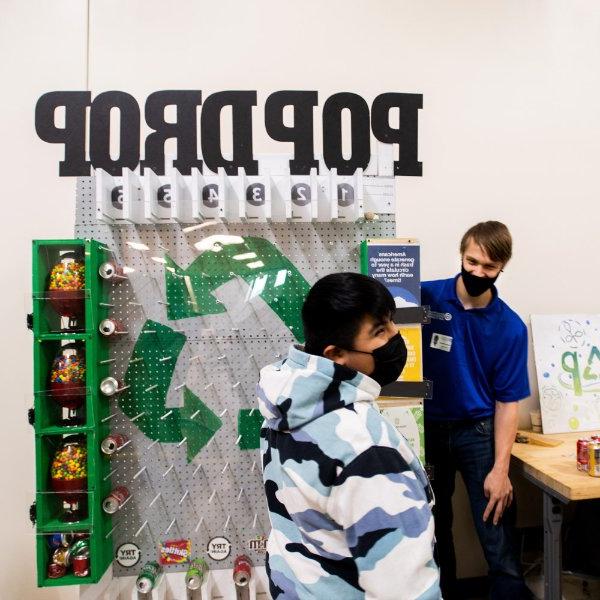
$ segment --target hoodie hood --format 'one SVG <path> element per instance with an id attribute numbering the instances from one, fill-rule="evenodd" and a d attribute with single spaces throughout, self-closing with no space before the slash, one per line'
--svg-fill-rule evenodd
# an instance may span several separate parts
<path id="1" fill-rule="evenodd" d="M 298 347 L 291 345 L 287 358 L 261 369 L 257 392 L 260 411 L 266 421 L 265 426 L 271 429 L 282 431 L 293 430 L 306 424 L 329 412 L 360 402 L 373 402 L 380 392 L 381 388 L 379 384 L 368 376 L 334 362 L 324 357 L 308 354 Z"/>

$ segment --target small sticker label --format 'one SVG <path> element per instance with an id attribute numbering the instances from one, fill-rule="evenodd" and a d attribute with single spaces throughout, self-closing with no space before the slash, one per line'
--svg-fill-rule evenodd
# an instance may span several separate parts
<path id="1" fill-rule="evenodd" d="M 115 553 L 115 558 L 119 565 L 126 567 L 133 567 L 140 561 L 141 553 L 139 547 L 132 543 L 125 543 L 118 547 Z"/>
<path id="2" fill-rule="evenodd" d="M 259 535 L 252 539 L 248 543 L 248 550 L 255 551 L 261 554 L 265 554 L 267 547 L 267 537 L 263 535 Z"/>
<path id="3" fill-rule="evenodd" d="M 161 565 L 177 564 L 181 564 L 189 561 L 191 557 L 191 540 L 187 539 L 182 539 L 178 540 L 168 540 L 161 543 L 159 549 L 159 561 Z"/>
<path id="4" fill-rule="evenodd" d="M 444 335 L 437 333 L 433 333 L 432 335 L 430 347 L 436 349 L 448 352 L 450 352 L 452 345 L 453 338 L 449 336 Z"/>
<path id="5" fill-rule="evenodd" d="M 227 559 L 231 552 L 231 544 L 227 538 L 221 537 L 215 537 L 208 542 L 207 548 L 207 552 L 210 558 L 217 561 L 221 561 Z"/>

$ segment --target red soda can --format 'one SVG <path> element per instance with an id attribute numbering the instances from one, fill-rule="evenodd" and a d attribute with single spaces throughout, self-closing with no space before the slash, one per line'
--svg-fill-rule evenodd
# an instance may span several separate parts
<path id="1" fill-rule="evenodd" d="M 85 577 L 89 575 L 90 571 L 90 561 L 89 552 L 88 552 L 72 557 L 72 567 L 73 575 L 80 577 Z"/>
<path id="2" fill-rule="evenodd" d="M 103 501 L 102 506 L 104 511 L 108 514 L 113 514 L 120 510 L 131 494 L 126 486 L 117 486 Z"/>
<path id="3" fill-rule="evenodd" d="M 128 438 L 122 434 L 117 433 L 113 433 L 106 437 L 101 443 L 101 449 L 104 454 L 109 456 L 113 454 L 119 450 L 124 444 L 128 442 Z"/>
<path id="4" fill-rule="evenodd" d="M 234 561 L 233 574 L 234 583 L 238 587 L 242 587 L 247 586 L 251 578 L 252 568 L 252 563 L 250 559 L 247 555 L 238 555 Z"/>
<path id="5" fill-rule="evenodd" d="M 600 434 L 595 434 L 591 436 L 591 440 L 595 442 L 600 442 Z"/>
<path id="6" fill-rule="evenodd" d="M 119 321 L 113 318 L 108 318 L 101 321 L 99 325 L 99 331 L 103 336 L 108 337 L 113 337 L 119 334 L 126 333 L 123 324 Z"/>
<path id="7" fill-rule="evenodd" d="M 53 562 L 48 565 L 47 572 L 47 576 L 51 579 L 55 579 L 63 577 L 66 573 L 66 566 L 64 565 Z"/>
<path id="8" fill-rule="evenodd" d="M 587 472 L 589 459 L 588 452 L 588 447 L 590 440 L 586 438 L 582 438 L 577 440 L 577 468 L 578 470 Z"/>

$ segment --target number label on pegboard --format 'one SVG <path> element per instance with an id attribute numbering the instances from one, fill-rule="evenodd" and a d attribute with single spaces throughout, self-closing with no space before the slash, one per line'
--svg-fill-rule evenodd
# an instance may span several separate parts
<path id="1" fill-rule="evenodd" d="M 202 193 L 202 197 L 203 205 L 208 208 L 217 208 L 219 204 L 219 188 L 218 184 L 208 184 L 203 187 Z"/>
<path id="2" fill-rule="evenodd" d="M 337 185 L 338 199 L 338 205 L 342 207 L 347 207 L 352 205 L 354 201 L 354 188 L 350 184 L 342 183 Z"/>
<path id="3" fill-rule="evenodd" d="M 253 206 L 264 206 L 266 197 L 265 190 L 265 186 L 261 183 L 255 183 L 248 186 L 246 190 L 246 201 Z"/>
<path id="4" fill-rule="evenodd" d="M 123 210 L 123 185 L 118 185 L 113 188 L 111 194 L 111 202 L 113 207 L 118 210 Z"/>
<path id="5" fill-rule="evenodd" d="M 311 189 L 309 185 L 304 183 L 295 184 L 292 188 L 291 193 L 292 202 L 298 206 L 305 206 L 311 203 Z"/>
<path id="6" fill-rule="evenodd" d="M 159 187 L 157 191 L 157 200 L 158 204 L 164 208 L 171 209 L 171 184 L 164 184 Z"/>

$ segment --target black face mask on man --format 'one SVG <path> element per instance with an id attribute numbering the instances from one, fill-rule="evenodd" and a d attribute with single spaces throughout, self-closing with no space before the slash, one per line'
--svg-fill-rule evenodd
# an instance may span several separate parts
<path id="1" fill-rule="evenodd" d="M 482 277 L 476 276 L 466 270 L 463 264 L 461 267 L 461 274 L 463 283 L 468 294 L 472 297 L 476 297 L 480 296 L 491 288 L 498 278 L 499 274 L 494 277 Z"/>
<path id="2" fill-rule="evenodd" d="M 382 346 L 371 352 L 356 350 L 351 351 L 372 355 L 375 363 L 375 369 L 369 376 L 382 386 L 382 387 L 397 380 L 401 373 L 406 363 L 407 357 L 407 349 L 404 340 L 399 333 L 392 337 Z"/>

